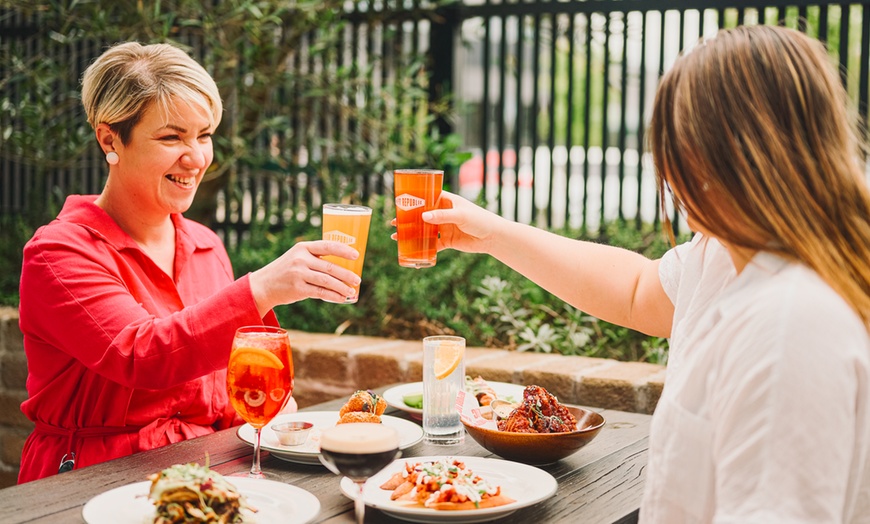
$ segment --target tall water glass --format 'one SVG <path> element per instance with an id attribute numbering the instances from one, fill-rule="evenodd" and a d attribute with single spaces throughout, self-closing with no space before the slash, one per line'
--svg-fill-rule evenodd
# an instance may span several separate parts
<path id="1" fill-rule="evenodd" d="M 434 266 L 436 262 L 436 246 L 439 230 L 437 225 L 425 223 L 422 218 L 423 212 L 438 208 L 443 182 L 443 170 L 413 169 L 400 169 L 394 171 L 394 186 L 399 265 L 404 267 L 421 268 Z"/>
<path id="2" fill-rule="evenodd" d="M 456 405 L 457 395 L 464 386 L 465 380 L 465 339 L 457 336 L 431 336 L 423 339 L 423 422 L 424 436 L 427 441 L 434 444 L 458 444 L 464 440 L 464 429 L 460 419 L 460 411 Z"/>
<path id="3" fill-rule="evenodd" d="M 240 417 L 255 429 L 255 439 L 253 463 L 248 478 L 264 478 L 260 465 L 260 442 L 261 428 L 270 422 L 286 405 L 292 393 L 294 372 L 288 331 L 280 328 L 269 326 L 246 326 L 238 329 L 234 337 L 227 370 L 227 390 L 231 404 Z"/>
<path id="4" fill-rule="evenodd" d="M 328 240 L 342 243 L 354 248 L 359 252 L 359 257 L 355 260 L 350 260 L 340 257 L 329 255 L 322 258 L 352 271 L 361 278 L 365 256 L 372 212 L 368 206 L 333 203 L 323 204 L 322 213 L 322 240 Z M 357 303 L 359 295 L 360 285 L 356 285 L 353 294 L 340 303 Z"/>

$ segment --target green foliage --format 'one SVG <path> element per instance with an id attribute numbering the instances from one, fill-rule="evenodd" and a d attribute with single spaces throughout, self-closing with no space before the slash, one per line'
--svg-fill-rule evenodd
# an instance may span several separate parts
<path id="1" fill-rule="evenodd" d="M 277 308 L 276 313 L 283 326 L 310 332 L 328 332 L 390 337 L 413 340 L 434 334 L 455 334 L 465 337 L 470 345 L 528 351 L 665 363 L 667 358 L 667 341 L 598 320 L 570 306 L 491 257 L 450 251 L 440 252 L 435 268 L 417 270 L 400 267 L 397 262 L 397 246 L 390 236 L 395 229 L 388 224 L 394 216 L 388 200 L 380 197 L 371 202 L 373 212 L 359 301 L 354 305 L 331 304 L 315 300 L 306 300 Z M 298 241 L 320 239 L 320 230 L 300 225 L 277 234 L 258 231 L 237 253 L 231 254 L 238 275 L 259 268 Z M 630 226 L 611 224 L 604 230 L 609 243 L 637 251 L 651 257 L 659 257 L 669 246 L 661 233 L 650 230 L 635 231 Z"/>
<path id="2" fill-rule="evenodd" d="M 34 231 L 22 217 L 0 216 L 0 228 L 3 232 L 4 241 L 0 243 L 0 305 L 18 306 L 18 289 L 21 272 L 21 248 L 32 235 Z"/>
<path id="3" fill-rule="evenodd" d="M 447 100 L 429 101 L 428 72 L 422 56 L 400 52 L 403 40 L 386 30 L 383 44 L 392 46 L 393 63 L 372 55 L 362 63 L 345 58 L 346 22 L 339 17 L 347 4 L 339 0 L 222 0 L 204 10 L 200 0 L 167 0 L 159 2 L 119 2 L 36 0 L 16 3 L 2 16 L 15 17 L 34 32 L 25 38 L 0 40 L 0 61 L 7 65 L 0 76 L 0 158 L 32 168 L 31 195 L 51 195 L 50 199 L 32 199 L 24 224 L 31 230 L 48 221 L 68 193 L 83 191 L 77 187 L 50 188 L 59 169 L 74 171 L 98 158 L 95 139 L 80 107 L 80 70 L 106 47 L 120 41 L 169 42 L 182 47 L 199 60 L 214 77 L 224 101 L 224 117 L 214 136 L 215 159 L 187 216 L 210 225 L 216 214 L 218 195 L 223 190 L 231 214 L 257 178 L 281 188 L 282 205 L 295 207 L 278 211 L 291 229 L 312 203 L 288 198 L 289 185 L 322 201 L 361 200 L 361 185 L 395 167 L 439 166 L 454 171 L 469 155 L 458 151 L 460 140 L 456 135 L 441 136 L 431 124 L 448 110 Z M 20 267 L 21 238 L 13 238 L 4 227 L 0 240 L 11 247 L 12 266 Z M 386 10 L 366 12 L 365 21 L 373 28 L 392 14 Z M 395 82 L 374 81 L 389 66 Z M 13 296 L 15 287 L 3 286 L 0 294 Z M 276 214 L 265 218 L 274 228 Z M 280 204 L 270 201 L 272 210 Z M 307 186 L 299 187 L 301 177 Z"/>
<path id="4" fill-rule="evenodd" d="M 376 87 L 377 57 L 363 64 L 337 59 L 345 24 L 337 16 L 344 3 L 338 0 L 222 0 L 204 11 L 200 0 L 169 0 L 156 3 L 38 0 L 11 8 L 25 20 L 34 20 L 37 31 L 25 44 L 46 52 L 25 62 L 22 42 L 10 38 L 0 43 L 0 59 L 8 66 L 0 80 L 0 156 L 35 168 L 38 174 L 28 214 L 0 222 L 0 301 L 15 305 L 23 244 L 38 226 L 53 217 L 64 196 L 46 184 L 55 169 L 74 168 L 96 145 L 79 106 L 79 79 L 67 62 L 74 57 L 94 59 L 101 46 L 121 41 L 172 42 L 196 55 L 216 80 L 225 103 L 225 117 L 215 136 L 215 161 L 188 217 L 207 222 L 214 216 L 217 190 L 227 188 L 228 208 L 244 194 L 243 179 L 263 175 L 282 185 L 302 173 L 314 183 L 322 201 L 361 200 L 360 180 L 400 167 L 439 166 L 452 173 L 471 155 L 461 151 L 461 139 L 457 135 L 440 136 L 433 122 L 447 111 L 446 101 L 428 101 L 428 76 L 422 57 L 402 54 L 392 73 L 397 82 Z M 436 333 L 456 333 L 474 345 L 652 361 L 666 359 L 666 342 L 598 321 L 572 308 L 492 258 L 449 251 L 440 253 L 436 268 L 416 270 L 399 267 L 390 222 L 394 214 L 389 199 L 374 196 L 368 203 L 374 210 L 359 303 L 347 306 L 308 300 L 276 309 L 282 325 L 306 331 L 351 333 L 413 339 Z M 320 238 L 320 231 L 312 225 L 312 209 L 293 209 L 292 218 L 276 231 L 275 224 L 259 223 L 231 254 L 238 275 L 260 268 L 299 241 Z M 659 256 L 667 247 L 660 235 L 611 225 L 597 240 Z M 332 133 L 321 132 L 326 115 L 339 115 Z M 323 67 L 293 68 L 304 46 L 304 60 Z M 373 24 L 388 12 L 372 11 L 365 15 Z M 77 56 L 85 48 L 94 56 Z M 303 144 L 308 158 L 300 158 Z"/>
<path id="5" fill-rule="evenodd" d="M 516 273 L 502 266 L 483 279 L 476 288 L 477 295 L 473 300 L 471 312 L 462 314 L 474 320 L 487 345 L 501 346 L 522 351 L 530 351 L 660 363 L 665 363 L 667 358 L 667 340 L 656 337 L 650 337 L 629 329 L 599 320 L 572 307 Z M 650 258 L 659 258 L 669 247 L 662 234 L 648 228 L 642 231 L 614 223 L 607 225 L 601 237 L 585 239 L 626 248 L 641 253 Z M 570 231 L 561 233 L 570 237 Z"/>

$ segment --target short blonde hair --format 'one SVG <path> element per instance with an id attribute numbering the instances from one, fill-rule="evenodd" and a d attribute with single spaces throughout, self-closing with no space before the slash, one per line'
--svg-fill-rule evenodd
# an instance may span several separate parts
<path id="1" fill-rule="evenodd" d="M 213 128 L 218 126 L 222 115 L 222 104 L 216 83 L 203 67 L 181 49 L 169 44 L 142 45 L 136 42 L 129 42 L 111 46 L 87 68 L 82 79 L 82 101 L 89 124 L 94 128 L 103 123 L 108 124 L 120 137 L 123 143 L 129 143 L 130 133 L 146 109 L 155 104 L 167 111 L 172 107 L 172 99 L 180 100 L 201 108 L 211 116 Z"/>

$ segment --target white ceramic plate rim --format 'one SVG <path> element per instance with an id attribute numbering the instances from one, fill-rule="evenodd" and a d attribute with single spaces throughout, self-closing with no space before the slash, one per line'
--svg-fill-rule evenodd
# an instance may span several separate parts
<path id="1" fill-rule="evenodd" d="M 422 393 L 423 389 L 423 382 L 415 382 L 400 385 L 390 388 L 383 393 L 382 396 L 389 406 L 413 414 L 422 416 L 422 409 L 414 408 L 409 406 L 404 403 L 403 396 L 415 393 Z M 516 402 L 521 402 L 523 393 L 525 386 L 517 384 L 498 382 L 488 382 L 499 398 L 513 397 Z"/>
<path id="2" fill-rule="evenodd" d="M 438 460 L 446 457 L 440 456 L 399 458 L 366 482 L 364 498 L 366 505 L 378 509 L 399 519 L 417 522 L 478 522 L 503 517 L 519 509 L 536 504 L 550 497 L 556 492 L 558 484 L 555 478 L 547 472 L 536 467 L 501 459 L 465 456 L 451 457 L 465 462 L 466 466 L 482 477 L 502 487 L 502 494 L 516 500 L 512 503 L 492 508 L 452 511 L 439 511 L 389 500 L 390 491 L 380 489 L 380 485 L 403 468 L 406 463 Z M 342 491 L 348 498 L 353 498 L 354 486 L 351 480 L 344 477 L 341 482 Z"/>
<path id="3" fill-rule="evenodd" d="M 258 509 L 257 513 L 242 512 L 259 522 L 280 522 L 288 524 L 304 524 L 313 520 L 320 511 L 320 503 L 316 496 L 301 488 L 288 484 L 269 480 L 253 479 L 242 477 L 228 477 L 228 481 L 237 487 L 240 492 L 246 496 L 250 504 Z M 82 517 L 87 524 L 140 524 L 153 521 L 154 507 L 147 495 L 150 488 L 150 480 L 126 485 L 106 491 L 90 499 L 82 508 Z"/>
<path id="4" fill-rule="evenodd" d="M 292 462 L 308 464 L 321 464 L 319 458 L 320 451 L 319 446 L 320 434 L 324 428 L 331 427 L 335 425 L 339 418 L 339 411 L 312 411 L 279 415 L 261 430 L 261 450 L 268 451 L 280 459 Z M 279 442 L 276 434 L 271 429 L 271 425 L 291 421 L 304 421 L 311 422 L 313 426 L 305 443 L 298 446 L 284 446 Z M 418 424 L 404 419 L 387 415 L 381 415 L 382 424 L 395 428 L 399 432 L 400 440 L 400 449 L 406 449 L 420 442 L 423 438 L 423 430 Z M 249 445 L 254 446 L 255 429 L 247 423 L 238 428 L 237 433 L 238 437 Z"/>

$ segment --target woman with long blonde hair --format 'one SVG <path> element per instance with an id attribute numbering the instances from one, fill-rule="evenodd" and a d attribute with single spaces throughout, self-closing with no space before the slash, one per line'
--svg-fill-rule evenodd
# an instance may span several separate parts
<path id="1" fill-rule="evenodd" d="M 864 172 L 866 166 L 855 117 L 848 109 L 847 96 L 822 44 L 796 31 L 772 25 L 726 29 L 680 57 L 663 79 L 656 97 L 650 135 L 663 203 L 669 192 L 696 235 L 655 261 L 619 248 L 574 240 L 499 217 L 447 192 L 441 209 L 423 215 L 425 220 L 441 225 L 441 247 L 490 254 L 578 308 L 600 318 L 654 335 L 669 337 L 670 351 L 666 384 L 653 418 L 646 483 L 641 515 L 643 522 L 856 522 L 870 520 L 870 196 Z"/>

